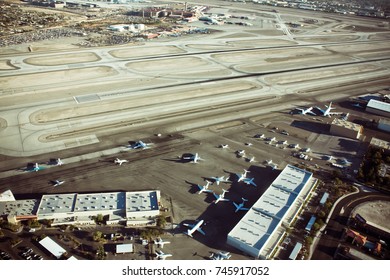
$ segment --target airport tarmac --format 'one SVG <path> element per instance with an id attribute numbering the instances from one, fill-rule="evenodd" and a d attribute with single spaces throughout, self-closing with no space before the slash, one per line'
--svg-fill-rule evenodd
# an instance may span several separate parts
<path id="1" fill-rule="evenodd" d="M 338 140 L 332 140 L 330 136 L 294 126 L 294 122 L 306 125 L 308 118 L 287 114 L 292 108 L 316 104 L 322 106 L 330 101 L 344 99 L 388 86 L 390 81 L 390 57 L 386 38 L 378 38 L 377 32 L 352 32 L 347 29 L 322 37 L 324 30 L 338 26 L 340 17 L 328 15 L 325 21 L 293 35 L 283 23 L 283 16 L 268 12 L 257 17 L 271 17 L 275 22 L 263 29 L 259 26 L 241 28 L 224 26 L 212 27 L 221 31 L 195 38 L 189 37 L 149 41 L 142 46 L 116 46 L 100 48 L 53 50 L 49 52 L 15 53 L 4 52 L 0 57 L 0 135 L 1 171 L 16 172 L 0 179 L 0 192 L 9 189 L 18 197 L 36 197 L 48 193 L 126 191 L 160 189 L 175 224 L 203 219 L 207 222 L 204 230 L 210 234 L 206 237 L 194 237 L 201 245 L 194 245 L 197 253 L 208 256 L 208 248 L 226 251 L 226 235 L 245 213 L 235 213 L 231 201 L 213 204 L 214 196 L 207 194 L 196 194 L 197 186 L 213 176 L 229 176 L 233 183 L 210 186 L 217 193 L 221 193 L 223 188 L 229 190 L 225 197 L 239 203 L 242 197 L 249 199 L 248 206 L 255 202 L 279 173 L 266 165 L 265 161 L 271 159 L 282 169 L 287 163 L 302 162 L 292 156 L 293 149 L 253 137 L 259 133 L 305 147 L 310 146 L 319 153 L 326 153 L 333 148 L 342 149 Z M 45 163 L 49 158 L 62 158 L 65 164 L 35 172 L 23 172 L 27 162 Z M 249 169 L 257 184 L 258 188 L 235 182 L 235 175 Z M 141 139 L 155 144 L 149 150 L 126 150 L 125 145 Z M 186 153 L 199 153 L 205 160 L 195 165 L 179 158 Z M 173 254 L 179 259 L 192 258 L 184 245 Z M 54 178 L 67 181 L 56 189 L 50 183 Z M 120 166 L 114 165 L 113 160 L 117 157 L 130 161 Z M 245 157 L 238 157 L 237 150 L 245 150 Z M 67 158 L 75 157 L 79 159 L 66 164 Z M 229 144 L 229 149 L 218 148 L 222 144 Z M 289 136 L 281 134 L 281 130 L 289 131 Z M 248 13 L 246 6 L 239 13 Z M 346 25 L 354 23 L 346 18 Z M 322 163 L 321 159 L 316 157 L 315 162 Z M 254 156 L 255 162 L 247 161 Z M 194 248 L 190 240 L 188 247 Z M 377 41 L 372 45 L 373 36 Z"/>

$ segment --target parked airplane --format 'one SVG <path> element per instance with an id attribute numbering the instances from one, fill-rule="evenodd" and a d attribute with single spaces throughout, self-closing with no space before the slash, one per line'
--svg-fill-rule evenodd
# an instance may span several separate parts
<path id="1" fill-rule="evenodd" d="M 248 163 L 249 162 L 255 162 L 255 157 L 253 156 L 249 158 L 247 158 Z"/>
<path id="2" fill-rule="evenodd" d="M 249 171 L 244 169 L 244 173 L 240 174 L 237 173 L 236 175 L 238 178 L 238 182 L 239 182 L 243 181 L 246 177 L 247 173 L 251 172 Z"/>
<path id="3" fill-rule="evenodd" d="M 339 160 L 342 165 L 351 165 L 352 163 L 353 162 L 346 160 L 348 159 L 343 158 Z"/>
<path id="4" fill-rule="evenodd" d="M 198 154 L 199 153 L 194 153 L 196 154 L 189 157 L 183 157 L 183 159 L 190 160 L 192 161 L 190 162 L 197 163 L 198 163 L 199 160 L 205 160 L 201 158 Z"/>
<path id="5" fill-rule="evenodd" d="M 59 157 L 56 161 L 56 165 L 59 166 L 63 165 L 63 163 Z"/>
<path id="6" fill-rule="evenodd" d="M 235 212 L 238 212 L 239 210 L 246 211 L 244 210 L 249 210 L 249 208 L 244 208 L 244 203 L 249 200 L 242 198 L 242 203 L 238 204 L 237 205 L 234 201 L 233 203 L 236 208 Z"/>
<path id="7" fill-rule="evenodd" d="M 242 157 L 245 156 L 245 150 L 240 150 L 236 151 L 237 155 Z"/>
<path id="8" fill-rule="evenodd" d="M 114 161 L 115 164 L 117 164 L 121 165 L 126 162 L 128 162 L 128 160 L 121 160 L 118 158 L 117 157 Z"/>
<path id="9" fill-rule="evenodd" d="M 158 245 L 161 249 L 162 248 L 164 247 L 164 244 L 168 244 L 171 242 L 169 241 L 164 241 L 160 238 L 162 237 L 158 237 L 154 242 L 154 244 Z"/>
<path id="10" fill-rule="evenodd" d="M 184 233 L 191 237 L 193 237 L 192 234 L 196 231 L 200 232 L 201 234 L 206 235 L 205 233 L 201 228 L 201 226 L 204 222 L 204 220 L 201 220 L 195 224 L 183 224 L 183 225 L 191 228 L 186 230 L 188 231 L 184 232 Z"/>
<path id="11" fill-rule="evenodd" d="M 144 142 L 140 140 L 138 141 L 133 144 L 129 146 L 128 147 L 128 148 L 133 149 L 146 149 L 150 148 L 150 146 L 154 143 L 144 143 Z"/>
<path id="12" fill-rule="evenodd" d="M 343 113 L 341 112 L 331 112 L 332 109 L 335 109 L 335 107 L 332 107 L 332 102 L 330 102 L 329 105 L 325 105 L 326 109 L 322 109 L 318 107 L 315 108 L 318 109 L 322 114 L 322 116 L 329 117 L 331 117 L 333 115 L 339 115 Z"/>
<path id="13" fill-rule="evenodd" d="M 313 111 L 312 113 L 313 107 L 310 107 L 306 109 L 300 108 L 296 108 L 295 111 L 296 109 L 299 113 L 300 114 L 305 115 L 307 114 L 316 115 Z"/>
<path id="14" fill-rule="evenodd" d="M 278 165 L 274 163 L 273 163 L 272 159 L 268 160 L 265 161 L 267 165 L 271 167 L 273 170 L 278 168 Z"/>
<path id="15" fill-rule="evenodd" d="M 221 183 L 219 182 L 223 182 L 226 183 L 231 182 L 226 179 L 225 180 L 225 176 L 220 176 L 222 177 L 211 177 L 211 179 L 213 179 L 216 184 L 218 185 Z"/>
<path id="16" fill-rule="evenodd" d="M 224 149 L 229 147 L 228 144 L 222 144 L 218 147 L 223 148 L 224 148 Z"/>
<path id="17" fill-rule="evenodd" d="M 254 184 L 254 178 L 246 178 L 242 181 L 248 185 L 250 185 L 250 184 L 256 187 L 257 186 L 255 182 Z"/>
<path id="18" fill-rule="evenodd" d="M 167 257 L 171 257 L 172 255 L 173 254 L 168 254 L 164 253 L 161 251 L 156 251 L 156 254 L 157 258 L 161 260 L 165 260 Z"/>
<path id="19" fill-rule="evenodd" d="M 53 187 L 56 187 L 61 185 L 66 182 L 64 181 L 58 180 L 55 180 L 51 181 L 53 185 Z"/>
<path id="20" fill-rule="evenodd" d="M 223 189 L 222 188 L 223 192 L 223 193 L 219 195 L 218 195 L 214 193 L 213 194 L 216 199 L 214 202 L 216 204 L 220 201 L 229 201 L 229 199 L 224 198 L 225 193 L 227 192 L 229 191 L 227 191 Z"/>
<path id="21" fill-rule="evenodd" d="M 35 163 L 33 170 L 34 171 L 36 172 L 40 170 L 39 164 L 37 163 Z"/>
<path id="22" fill-rule="evenodd" d="M 201 194 L 203 192 L 207 192 L 212 193 L 213 191 L 208 189 L 209 185 L 211 182 L 210 182 L 206 180 L 207 184 L 202 186 L 198 185 L 196 186 L 200 189 L 199 190 L 198 194 Z"/>
<path id="23" fill-rule="evenodd" d="M 213 260 L 222 260 L 229 259 L 231 258 L 231 254 L 229 252 L 225 252 L 221 251 L 217 253 L 212 253 L 209 258 Z"/>
<path id="24" fill-rule="evenodd" d="M 360 103 L 353 103 L 352 106 L 355 107 L 359 108 L 364 109 L 364 106 Z"/>

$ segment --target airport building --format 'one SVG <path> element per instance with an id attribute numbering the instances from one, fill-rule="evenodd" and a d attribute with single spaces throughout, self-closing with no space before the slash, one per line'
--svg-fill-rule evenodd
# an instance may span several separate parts
<path id="1" fill-rule="evenodd" d="M 332 122 L 330 128 L 330 133 L 334 135 L 355 139 L 359 139 L 363 132 L 363 126 L 344 120 L 335 118 Z"/>
<path id="2" fill-rule="evenodd" d="M 42 200 L 16 200 L 0 201 L 0 210 L 1 216 L 7 217 L 10 222 L 15 223 L 21 220 L 31 219 L 44 220 L 44 219 L 53 220 L 52 225 L 75 224 L 95 224 L 94 216 L 101 215 L 106 217 L 105 221 L 107 225 L 121 223 L 130 226 L 153 224 L 160 211 L 160 191 L 141 191 L 139 192 L 123 192 L 101 193 L 79 194 L 75 193 L 67 194 L 57 194 L 43 195 Z"/>
<path id="3" fill-rule="evenodd" d="M 371 98 L 366 107 L 366 112 L 367 112 L 383 116 L 390 118 L 390 103 L 379 101 Z"/>
<path id="4" fill-rule="evenodd" d="M 285 235 L 285 229 L 290 227 L 297 215 L 300 211 L 316 183 L 316 181 L 313 177 L 311 172 L 295 167 L 291 165 L 287 165 L 284 169 L 264 193 L 245 215 L 229 233 L 227 239 L 228 244 L 256 258 L 263 259 L 271 259 L 276 252 L 280 243 L 283 239 Z"/>
<path id="5" fill-rule="evenodd" d="M 378 129 L 382 130 L 383 131 L 390 132 L 390 121 L 389 119 L 385 119 L 381 118 L 378 123 Z"/>

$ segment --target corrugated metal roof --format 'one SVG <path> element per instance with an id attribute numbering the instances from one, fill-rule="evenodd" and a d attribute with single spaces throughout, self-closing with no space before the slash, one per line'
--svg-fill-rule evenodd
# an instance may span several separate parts
<path id="1" fill-rule="evenodd" d="M 390 114 L 390 103 L 388 103 L 372 99 L 368 102 L 367 107 L 367 108 L 371 108 L 376 109 L 382 111 L 389 112 Z"/>

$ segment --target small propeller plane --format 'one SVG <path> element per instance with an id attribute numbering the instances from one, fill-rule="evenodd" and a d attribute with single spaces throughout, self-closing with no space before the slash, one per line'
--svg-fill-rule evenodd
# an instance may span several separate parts
<path id="1" fill-rule="evenodd" d="M 151 145 L 153 145 L 153 143 L 144 143 L 144 142 L 140 140 L 138 141 L 133 144 L 129 146 L 128 147 L 128 148 L 133 149 L 146 149 L 150 148 Z"/>

